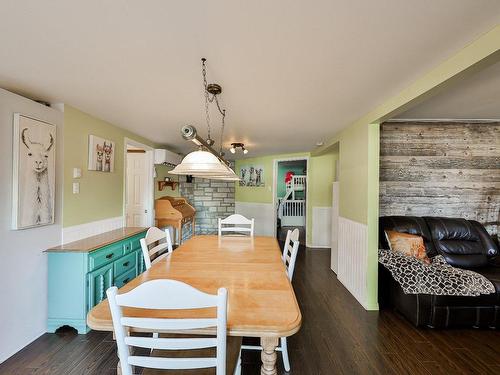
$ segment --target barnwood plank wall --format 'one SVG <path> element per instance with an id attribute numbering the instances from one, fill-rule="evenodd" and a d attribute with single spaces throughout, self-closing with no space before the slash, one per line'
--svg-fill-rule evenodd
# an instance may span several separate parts
<path id="1" fill-rule="evenodd" d="M 467 123 L 449 122 L 388 122 L 381 125 L 380 194 L 380 215 L 435 216 L 458 217 L 476 220 L 486 225 L 488 231 L 492 234 L 498 233 L 500 202 L 500 122 L 488 123 L 471 122 Z"/>

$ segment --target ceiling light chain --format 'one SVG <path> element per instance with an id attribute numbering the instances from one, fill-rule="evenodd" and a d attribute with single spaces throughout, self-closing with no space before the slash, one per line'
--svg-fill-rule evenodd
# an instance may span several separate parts
<path id="1" fill-rule="evenodd" d="M 211 139 L 210 115 L 209 112 L 209 102 L 211 102 L 207 88 L 206 69 L 206 63 L 205 65 L 206 59 L 202 57 L 202 67 L 203 85 L 204 87 L 205 105 L 206 120 L 207 126 L 207 140 L 209 144 L 213 144 L 213 142 Z"/>

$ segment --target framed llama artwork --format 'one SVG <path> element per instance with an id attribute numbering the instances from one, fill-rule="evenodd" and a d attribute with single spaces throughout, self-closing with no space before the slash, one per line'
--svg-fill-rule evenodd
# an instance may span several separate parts
<path id="1" fill-rule="evenodd" d="M 12 227 L 17 230 L 52 224 L 54 223 L 55 189 L 56 135 L 56 126 L 15 112 L 14 117 L 13 162 L 13 192 Z"/>
<path id="2" fill-rule="evenodd" d="M 240 178 L 239 185 L 249 187 L 265 187 L 264 176 L 264 167 L 260 165 L 245 165 L 240 167 Z"/>
<path id="3" fill-rule="evenodd" d="M 88 170 L 98 171 L 105 172 L 114 172 L 114 167 L 115 143 L 97 136 L 89 135 L 88 162 Z"/>

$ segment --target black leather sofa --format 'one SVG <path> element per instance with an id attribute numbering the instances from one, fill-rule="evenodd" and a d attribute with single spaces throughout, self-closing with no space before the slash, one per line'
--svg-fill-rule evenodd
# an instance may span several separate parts
<path id="1" fill-rule="evenodd" d="M 499 252 L 498 248 L 483 226 L 479 222 L 456 218 L 426 217 L 394 216 L 388 216 L 379 218 L 379 230 L 380 248 L 389 249 L 384 230 L 390 230 L 423 236 L 427 254 L 431 258 L 439 254 L 443 256 L 448 263 L 455 267 L 470 269 L 485 276 L 495 287 L 496 293 L 474 297 L 428 295 L 430 294 L 405 294 L 397 281 L 393 279 L 390 273 L 383 265 L 379 264 L 379 303 L 382 308 L 390 307 L 394 308 L 417 326 L 424 326 L 439 328 L 462 326 L 500 328 L 500 260 L 495 259 Z"/>

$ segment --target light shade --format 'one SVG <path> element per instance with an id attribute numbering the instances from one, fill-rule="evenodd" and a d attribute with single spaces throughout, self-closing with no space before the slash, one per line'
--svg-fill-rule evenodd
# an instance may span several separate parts
<path id="1" fill-rule="evenodd" d="M 211 179 L 215 180 L 232 181 L 239 181 L 240 179 L 231 168 L 223 164 L 226 169 L 226 172 L 220 175 L 212 175 L 208 176 L 204 175 L 192 175 L 195 177 Z"/>
<path id="2" fill-rule="evenodd" d="M 217 158 L 216 156 L 209 152 L 205 151 L 194 151 L 185 156 L 181 163 L 168 173 L 176 175 L 191 175 L 195 177 L 206 178 L 210 179 L 211 178 L 215 179 L 238 178 L 234 172 Z"/>

